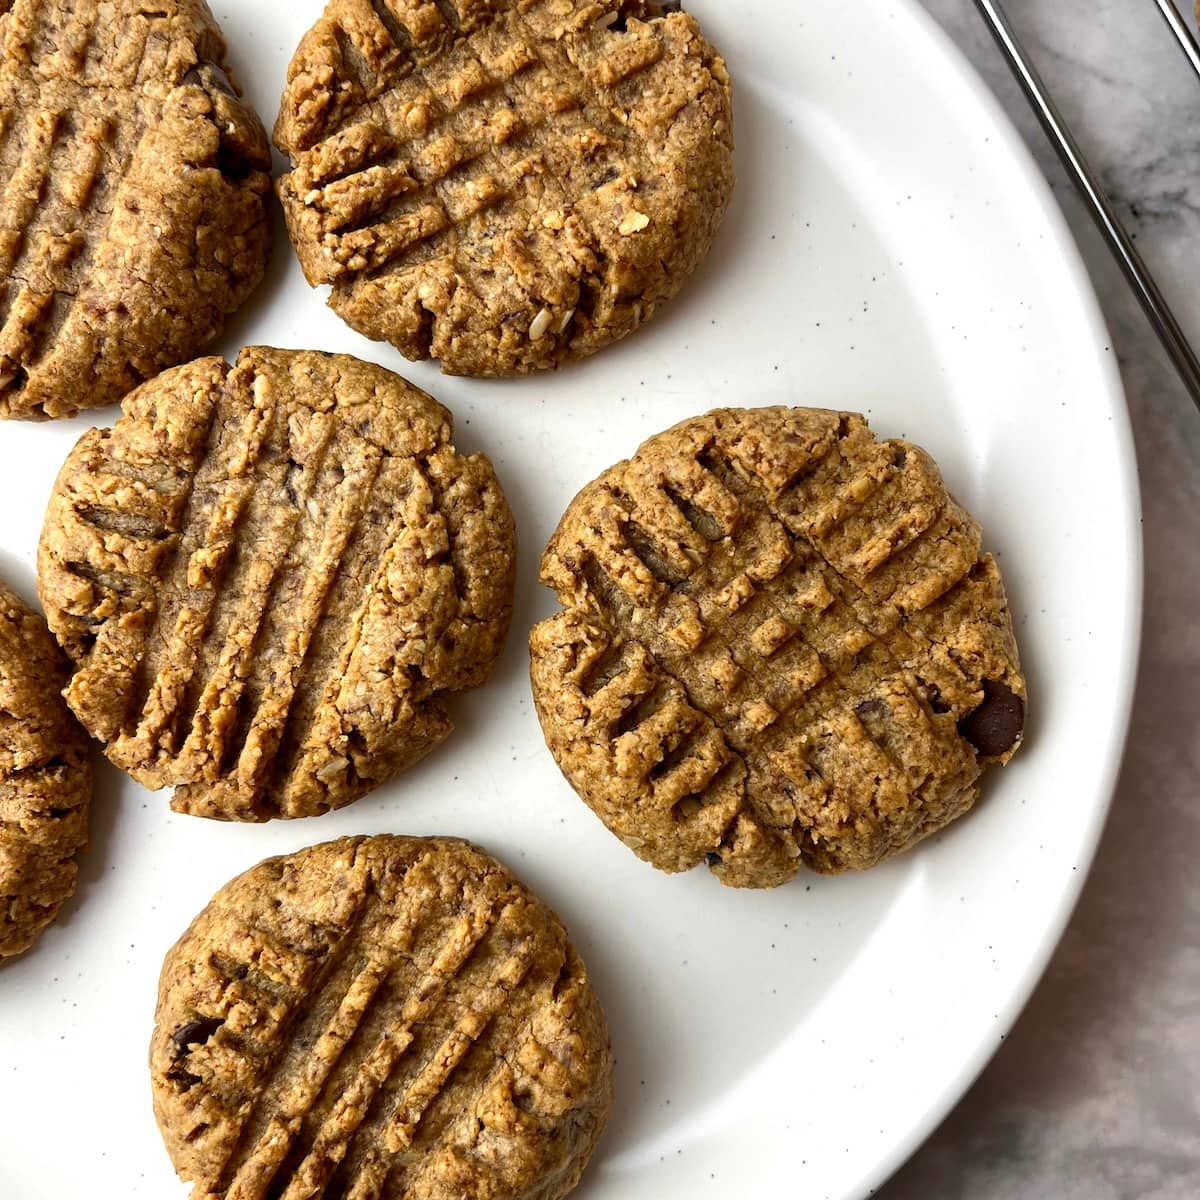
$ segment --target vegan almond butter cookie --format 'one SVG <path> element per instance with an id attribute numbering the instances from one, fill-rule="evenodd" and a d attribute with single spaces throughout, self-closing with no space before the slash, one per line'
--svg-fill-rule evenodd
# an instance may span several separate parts
<path id="1" fill-rule="evenodd" d="M 160 369 L 189 359 L 221 331 L 226 317 L 243 302 L 262 277 L 269 249 L 270 156 L 265 131 L 226 75 L 224 41 L 204 0 L 169 0 L 151 5 L 127 0 L 3 0 L 0 4 L 0 417 L 57 417 L 113 403 Z"/>
<path id="2" fill-rule="evenodd" d="M 278 183 L 293 242 L 310 285 L 331 284 L 330 306 L 353 327 L 373 339 L 389 341 L 410 359 L 436 358 L 448 374 L 518 375 L 587 356 L 638 328 L 672 298 L 709 250 L 733 188 L 731 92 L 726 66 L 679 5 L 623 0 L 332 0 L 295 53 L 274 137 L 294 166 Z"/>
<path id="3" fill-rule="evenodd" d="M 349 357 L 257 347 L 243 351 L 235 367 L 211 357 L 171 370 L 131 393 L 114 428 L 87 431 L 69 455 L 52 492 L 39 549 L 38 584 L 51 628 L 74 665 L 66 700 L 114 763 L 150 789 L 174 785 L 174 809 L 209 817 L 249 820 L 312 815 L 348 804 L 425 754 L 451 731 L 443 697 L 483 682 L 500 650 L 511 615 L 515 545 L 511 514 L 488 459 L 458 454 L 451 443 L 452 419 L 441 405 L 391 372 Z"/>
<path id="4" fill-rule="evenodd" d="M 682 871 L 706 861 L 721 881 L 734 886 L 773 886 L 789 879 L 802 863 L 821 871 L 866 868 L 906 849 L 972 807 L 986 766 L 1007 762 L 1022 740 L 1026 691 L 999 569 L 981 549 L 980 527 L 948 494 L 935 464 L 923 450 L 903 440 L 877 440 L 860 415 L 809 409 L 720 409 L 659 434 L 581 491 L 564 516 L 542 559 L 542 580 L 558 594 L 563 611 L 534 627 L 530 640 L 535 703 L 549 747 L 570 783 L 607 825 L 641 857 L 664 871 Z"/>
<path id="5" fill-rule="evenodd" d="M 222 888 L 165 958 L 150 1054 L 155 1112 L 171 1158 L 196 1200 L 319 1197 L 443 1200 L 558 1200 L 576 1185 L 610 1113 L 612 1058 L 603 1014 L 584 967 L 557 918 L 495 860 L 458 839 L 381 836 L 342 839 L 261 863 Z"/>
<path id="6" fill-rule="evenodd" d="M 41 618 L 4 585 L 0 583 L 0 959 L 28 950 L 76 888 L 76 855 L 86 844 L 92 781 L 87 738 L 70 713 L 60 694 L 67 677 L 67 666 Z"/>

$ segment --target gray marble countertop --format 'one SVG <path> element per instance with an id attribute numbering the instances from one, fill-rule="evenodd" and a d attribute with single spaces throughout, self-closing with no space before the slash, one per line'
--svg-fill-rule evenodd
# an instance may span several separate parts
<path id="1" fill-rule="evenodd" d="M 1137 441 L 1144 515 L 1146 582 L 1143 653 L 1128 751 L 1108 828 L 1077 911 L 1047 974 L 1005 1046 L 941 1128 L 879 1194 L 889 1200 L 1039 1200 L 1196 1200 L 1200 1195 L 1200 701 L 1200 415 L 1195 411 L 1001 60 L 970 0 L 925 0 L 926 5 L 995 90 L 1048 175 L 1088 265 L 1120 359 Z M 1200 88 L 1151 0 L 1008 1 L 1006 7 L 1195 346 L 1200 347 Z"/>

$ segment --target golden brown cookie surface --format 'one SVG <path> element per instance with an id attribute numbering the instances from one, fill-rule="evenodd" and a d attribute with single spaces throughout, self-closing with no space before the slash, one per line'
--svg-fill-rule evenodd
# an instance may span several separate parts
<path id="1" fill-rule="evenodd" d="M 161 369 L 188 359 L 209 342 L 262 278 L 269 247 L 269 147 L 258 117 L 236 96 L 224 69 L 225 44 L 204 0 L 169 0 L 151 5 L 125 0 L 8 0 L 0 5 L 0 417 L 57 417 L 112 403 Z"/>
<path id="2" fill-rule="evenodd" d="M 66 707 L 60 693 L 67 677 L 66 664 L 41 618 L 4 585 L 0 583 L 0 960 L 28 949 L 76 889 L 76 853 L 86 845 L 92 780 L 87 738 Z"/>
<path id="3" fill-rule="evenodd" d="M 541 579 L 557 592 L 564 611 L 534 627 L 531 637 L 533 693 L 548 745 L 569 781 L 611 829 L 646 860 L 667 871 L 686 870 L 705 860 L 724 883 L 773 887 L 805 864 L 826 871 L 868 867 L 910 846 L 972 806 L 984 765 L 1008 760 L 1022 737 L 1025 690 L 1003 586 L 994 559 L 980 551 L 980 528 L 947 493 L 936 466 L 924 451 L 904 441 L 877 441 L 861 416 L 819 409 L 716 410 L 647 440 L 632 459 L 605 472 L 574 499 L 544 554 Z"/>
<path id="4" fill-rule="evenodd" d="M 128 396 L 116 427 L 86 432 L 65 463 L 51 496 L 39 551 L 39 588 L 52 630 L 74 664 L 67 701 L 113 762 L 150 788 L 175 785 L 173 808 L 204 816 L 248 820 L 311 815 L 349 803 L 424 755 L 452 729 L 442 698 L 483 682 L 498 654 L 510 619 L 515 547 L 511 515 L 491 465 L 483 455 L 461 456 L 450 443 L 452 419 L 441 405 L 391 372 L 349 357 L 257 347 L 243 351 L 234 368 L 214 357 L 168 371 Z"/>
<path id="5" fill-rule="evenodd" d="M 555 916 L 495 860 L 457 839 L 382 837 L 342 839 L 262 863 L 222 888 L 167 956 L 162 971 L 151 1058 L 155 1112 L 173 1162 L 197 1198 L 332 1197 L 521 1200 L 557 1200 L 575 1186 L 610 1113 L 612 1061 L 604 1017 L 583 965 Z"/>
<path id="6" fill-rule="evenodd" d="M 709 249 L 733 188 L 730 84 L 724 63 L 679 6 L 623 0 L 332 0 L 293 58 L 274 139 L 295 165 L 278 183 L 293 241 L 310 284 L 332 284 L 331 307 L 368 337 L 391 342 L 411 359 L 436 358 L 450 374 L 517 375 L 591 354 L 637 328 L 674 295 Z"/>

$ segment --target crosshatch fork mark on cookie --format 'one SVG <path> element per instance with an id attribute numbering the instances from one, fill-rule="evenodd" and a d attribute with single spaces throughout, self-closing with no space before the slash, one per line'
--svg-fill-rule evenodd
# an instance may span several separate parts
<path id="1" fill-rule="evenodd" d="M 692 17 L 638 0 L 333 1 L 293 58 L 275 137 L 295 167 L 278 185 L 294 243 L 310 284 L 333 284 L 331 304 L 348 322 L 371 337 L 391 341 L 411 358 L 437 357 L 448 372 L 475 374 L 518 374 L 592 353 L 651 317 L 706 253 L 732 191 L 730 84 L 723 63 L 703 39 Z"/>
<path id="2" fill-rule="evenodd" d="M 1020 736 L 1025 694 L 1002 585 L 992 558 L 980 553 L 979 527 L 947 494 L 932 459 L 908 442 L 876 441 L 860 416 L 815 410 L 720 410 L 647 441 L 632 460 L 605 473 L 572 502 L 543 558 L 543 580 L 556 590 L 565 610 L 534 629 L 531 640 L 535 697 L 549 745 L 573 785 L 628 845 L 664 870 L 682 870 L 706 860 L 724 882 L 759 886 L 782 882 L 804 861 L 822 870 L 868 866 L 906 847 L 971 806 L 983 765 L 1010 757 Z"/>
<path id="3" fill-rule="evenodd" d="M 500 648 L 511 611 L 514 542 L 511 516 L 490 465 L 483 456 L 461 457 L 450 444 L 451 417 L 438 403 L 385 370 L 345 357 L 257 348 L 243 352 L 236 367 L 208 358 L 168 373 L 132 394 L 116 427 L 85 433 L 60 473 L 49 507 L 39 555 L 39 585 L 53 630 L 76 665 L 67 700 L 113 761 L 149 787 L 175 786 L 174 807 L 206 816 L 252 820 L 313 814 L 348 803 L 430 750 L 451 728 L 441 698 L 484 680 Z"/>
<path id="4" fill-rule="evenodd" d="M 266 198 L 270 163 L 265 133 L 253 112 L 238 100 L 223 73 L 224 44 L 205 4 L 192 0 L 155 9 L 123 0 L 103 8 L 95 1 L 18 0 L 0 10 L 0 416 L 59 416 L 111 403 L 158 370 L 190 356 L 212 337 L 261 277 L 267 254 Z"/>
<path id="5" fill-rule="evenodd" d="M 611 1061 L 602 1017 L 582 966 L 553 915 L 492 860 L 460 841 L 382 837 L 346 839 L 262 864 L 223 889 L 165 960 L 151 1056 L 156 1113 L 176 1168 L 195 1185 L 194 1196 L 247 1200 L 421 1195 L 439 1200 L 471 1195 L 554 1200 L 573 1186 L 608 1115 Z"/>

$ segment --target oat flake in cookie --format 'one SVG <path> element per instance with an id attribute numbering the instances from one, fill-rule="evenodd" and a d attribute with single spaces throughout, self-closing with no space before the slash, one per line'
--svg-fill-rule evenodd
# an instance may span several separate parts
<path id="1" fill-rule="evenodd" d="M 665 871 L 684 871 L 706 860 L 722 883 L 769 887 L 790 879 L 802 862 L 822 872 L 869 867 L 911 846 L 972 807 L 985 766 L 1006 762 L 1021 742 L 1026 694 L 1000 573 L 992 557 L 982 553 L 979 526 L 947 493 L 934 461 L 904 440 L 877 441 L 860 415 L 808 409 L 718 410 L 663 432 L 582 490 L 570 506 L 542 558 L 542 580 L 557 592 L 564 611 L 534 627 L 531 639 L 533 692 L 547 743 L 569 781 L 608 826 L 640 856 Z"/>
<path id="2" fill-rule="evenodd" d="M 67 666 L 41 618 L 0 583 L 0 960 L 28 950 L 76 888 L 76 854 L 85 846 L 92 779 L 87 737 L 73 718 L 59 694 L 67 679 Z"/>
<path id="3" fill-rule="evenodd" d="M 262 277 L 269 247 L 270 156 L 259 118 L 237 95 L 225 71 L 223 38 L 204 0 L 163 0 L 150 4 L 121 0 L 0 0 L 0 417 L 57 417 L 116 402 L 131 388 L 164 368 L 190 358 L 221 331 L 226 317 L 243 302 Z"/>
<path id="4" fill-rule="evenodd" d="M 576 1185 L 610 1113 L 612 1060 L 602 1011 L 583 965 L 554 914 L 492 858 L 458 839 L 381 836 L 347 838 L 265 861 L 223 887 L 165 958 L 150 1053 L 155 1113 L 171 1158 L 197 1200 L 252 1200 L 339 1197 L 378 1200 L 558 1200 Z"/>
<path id="5" fill-rule="evenodd" d="M 511 616 L 515 537 L 508 507 L 488 459 L 458 454 L 451 443 L 452 417 L 438 403 L 391 372 L 349 357 L 259 347 L 243 351 L 235 367 L 211 357 L 169 371 L 128 395 L 115 428 L 90 430 L 76 443 L 53 488 L 39 549 L 38 584 L 52 630 L 75 665 L 66 700 L 112 761 L 150 789 L 175 785 L 174 809 L 210 817 L 247 820 L 314 815 L 349 803 L 421 757 L 451 732 L 443 697 L 483 682 L 498 654 Z"/>
<path id="6" fill-rule="evenodd" d="M 292 239 L 310 285 L 332 284 L 330 304 L 350 325 L 371 338 L 389 341 L 411 359 L 437 358 L 448 374 L 518 375 L 589 355 L 639 327 L 676 293 L 710 248 L 733 188 L 731 94 L 725 65 L 680 5 L 611 0 L 331 0 L 292 60 L 274 139 L 294 166 L 278 183 Z"/>

